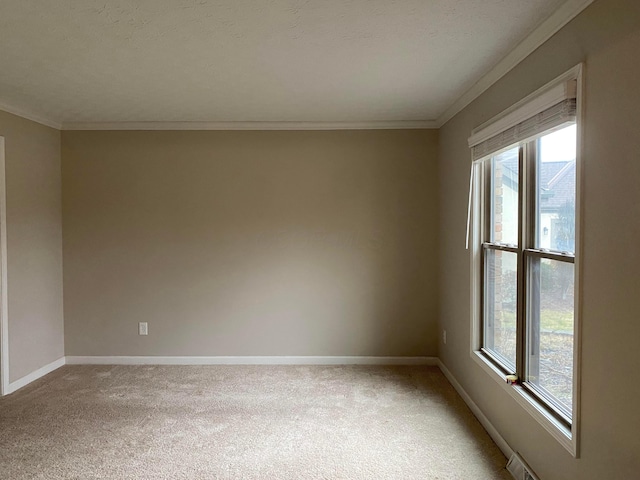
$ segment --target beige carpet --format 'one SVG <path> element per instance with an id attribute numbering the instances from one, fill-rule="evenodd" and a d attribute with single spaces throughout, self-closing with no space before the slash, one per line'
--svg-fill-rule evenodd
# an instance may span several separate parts
<path id="1" fill-rule="evenodd" d="M 438 369 L 431 367 L 279 366 L 66 366 L 16 393 L 0 399 L 0 479 L 36 479 L 267 479 L 511 479 L 504 467 L 506 460 Z"/>

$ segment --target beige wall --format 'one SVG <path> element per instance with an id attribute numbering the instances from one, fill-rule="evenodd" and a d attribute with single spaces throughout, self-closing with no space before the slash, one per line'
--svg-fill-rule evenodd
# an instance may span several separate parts
<path id="1" fill-rule="evenodd" d="M 596 2 L 510 73 L 440 130 L 440 201 L 441 207 L 440 326 L 448 331 L 448 343 L 439 347 L 439 356 L 514 450 L 520 452 L 542 479 L 613 479 L 636 478 L 640 469 L 640 444 L 638 402 L 640 387 L 635 379 L 640 368 L 640 357 L 638 353 L 640 298 L 638 291 L 640 264 L 638 241 L 640 237 L 640 176 L 638 116 L 640 109 L 640 3 L 635 0 L 608 0 Z M 470 155 L 466 142 L 472 129 L 581 61 L 586 61 L 585 144 L 583 163 L 583 208 L 582 373 L 581 459 L 575 460 L 474 363 L 470 357 L 469 254 L 464 248 Z"/>
<path id="2" fill-rule="evenodd" d="M 66 355 L 436 355 L 437 196 L 437 131 L 238 132 L 67 132 L 62 133 L 65 317 Z M 137 336 L 138 321 L 149 322 L 149 337 Z"/>
<path id="3" fill-rule="evenodd" d="M 64 333 L 62 299 L 62 264 L 60 132 L 25 119 L 0 111 L 0 136 L 5 137 L 5 147 L 7 207 L 9 350 L 10 381 L 14 381 L 64 356 Z"/>

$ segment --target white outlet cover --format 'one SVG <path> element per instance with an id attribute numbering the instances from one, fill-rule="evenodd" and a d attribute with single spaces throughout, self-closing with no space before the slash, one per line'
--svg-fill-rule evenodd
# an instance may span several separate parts
<path id="1" fill-rule="evenodd" d="M 139 335 L 148 335 L 148 323 L 146 322 L 139 322 Z"/>

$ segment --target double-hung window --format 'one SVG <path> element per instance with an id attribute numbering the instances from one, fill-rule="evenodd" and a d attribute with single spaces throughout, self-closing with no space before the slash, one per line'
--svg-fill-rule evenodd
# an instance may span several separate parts
<path id="1" fill-rule="evenodd" d="M 487 366 L 489 373 L 504 381 L 510 380 L 513 385 L 508 387 L 571 452 L 576 454 L 577 378 L 577 260 L 578 154 L 577 98 L 579 71 L 577 67 L 493 120 L 475 130 L 470 139 L 473 160 L 472 173 L 472 277 L 474 323 L 473 350 L 475 357 Z"/>

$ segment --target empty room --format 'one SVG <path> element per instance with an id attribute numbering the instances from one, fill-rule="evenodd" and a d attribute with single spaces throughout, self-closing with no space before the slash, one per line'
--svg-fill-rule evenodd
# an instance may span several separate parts
<path id="1" fill-rule="evenodd" d="M 636 478 L 640 469 L 639 401 L 640 223 L 640 3 L 636 0 L 48 0 L 1 0 L 0 5 L 0 479 L 404 480 L 436 479 L 599 480 Z"/>

